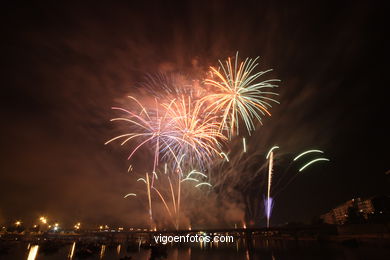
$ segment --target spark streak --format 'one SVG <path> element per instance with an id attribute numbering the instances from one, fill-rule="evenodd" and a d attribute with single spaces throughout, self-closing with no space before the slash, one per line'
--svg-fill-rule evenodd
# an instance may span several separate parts
<path id="1" fill-rule="evenodd" d="M 205 185 L 211 187 L 213 186 L 209 183 L 207 182 L 203 182 L 198 184 L 194 187 L 199 187 Z"/>
<path id="2" fill-rule="evenodd" d="M 270 155 L 273 151 L 273 150 L 281 148 L 278 146 L 273 146 L 269 151 L 266 156 L 266 159 L 268 159 Z"/>
<path id="3" fill-rule="evenodd" d="M 198 182 L 200 181 L 194 178 L 186 177 L 188 178 L 186 178 L 182 180 L 181 181 L 181 182 L 188 181 L 193 181 Z"/>
<path id="4" fill-rule="evenodd" d="M 221 155 L 225 158 L 228 163 L 229 161 L 229 159 L 226 153 L 222 152 L 219 154 Z"/>
<path id="5" fill-rule="evenodd" d="M 267 199 L 267 203 L 266 207 L 267 217 L 267 227 L 268 229 L 270 224 L 271 206 L 271 200 L 270 196 L 272 179 L 273 163 L 273 148 L 271 148 L 269 155 L 269 161 L 268 176 L 268 180 Z"/>
<path id="6" fill-rule="evenodd" d="M 325 158 L 319 158 L 315 159 L 309 162 L 299 169 L 299 172 L 303 171 L 305 168 L 314 163 L 318 161 L 330 161 L 329 159 Z"/>
<path id="7" fill-rule="evenodd" d="M 303 152 L 294 158 L 293 161 L 295 161 L 301 157 L 309 153 L 324 153 L 323 151 L 314 149 L 312 150 L 310 150 Z"/>
<path id="8" fill-rule="evenodd" d="M 134 193 L 130 193 L 126 194 L 123 198 L 126 198 L 130 196 L 138 196 Z"/>
<path id="9" fill-rule="evenodd" d="M 146 174 L 146 178 L 147 192 L 149 206 L 149 210 L 150 224 L 152 229 L 153 227 L 153 221 L 152 206 L 151 193 L 150 191 L 151 187 L 149 179 L 149 176 L 147 172 Z"/>

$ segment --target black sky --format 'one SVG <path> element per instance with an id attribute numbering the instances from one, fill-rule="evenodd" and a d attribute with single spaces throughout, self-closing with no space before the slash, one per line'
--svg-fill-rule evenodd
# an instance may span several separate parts
<path id="1" fill-rule="evenodd" d="M 165 1 L 119 1 L 115 3 L 83 2 L 44 2 L 24 4 L 10 4 L 2 9 L 2 74 L 1 105 L 0 222 L 10 221 L 16 218 L 31 220 L 43 213 L 69 223 L 77 218 L 93 223 L 142 223 L 143 209 L 134 210 L 135 205 L 121 199 L 134 184 L 127 174 L 126 151 L 102 145 L 116 131 L 109 121 L 112 116 L 111 106 L 119 103 L 126 94 L 132 93 L 144 74 L 163 70 L 180 71 L 190 74 L 195 69 L 202 70 L 239 50 L 242 56 L 260 56 L 262 68 L 274 68 L 274 76 L 281 79 L 281 106 L 276 109 L 272 119 L 265 122 L 264 130 L 270 138 L 267 143 L 281 143 L 293 151 L 301 151 L 314 145 L 326 150 L 331 163 L 314 168 L 310 173 L 301 176 L 281 194 L 275 207 L 274 218 L 275 224 L 293 220 L 306 220 L 356 196 L 369 196 L 389 193 L 389 182 L 384 173 L 390 169 L 389 158 L 387 74 L 388 76 L 385 7 L 366 1 L 281 3 L 274 1 L 197 1 L 177 3 Z M 199 65 L 194 69 L 193 62 L 196 58 Z"/>

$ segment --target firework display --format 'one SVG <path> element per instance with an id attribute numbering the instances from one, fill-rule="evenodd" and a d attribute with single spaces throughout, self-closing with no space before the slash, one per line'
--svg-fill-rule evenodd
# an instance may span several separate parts
<path id="1" fill-rule="evenodd" d="M 190 80 L 182 75 L 164 74 L 148 75 L 141 86 L 152 94 L 152 101 L 146 102 L 134 96 L 129 96 L 130 102 L 125 103 L 131 107 L 112 107 L 122 115 L 110 121 L 121 122 L 121 127 L 126 127 L 126 132 L 113 137 L 105 143 L 120 142 L 120 146 L 129 145 L 131 149 L 127 159 L 131 161 L 139 151 L 147 151 L 153 159 L 149 171 L 138 174 L 138 180 L 145 184 L 145 191 L 125 194 L 124 198 L 134 198 L 140 200 L 145 193 L 151 229 L 156 229 L 157 224 L 154 213 L 155 203 L 160 202 L 164 211 L 168 214 L 171 223 L 177 230 L 180 226 L 181 203 L 184 195 L 191 194 L 197 197 L 206 196 L 211 190 L 218 190 L 221 194 L 228 183 L 233 187 L 239 187 L 257 180 L 265 171 L 268 164 L 268 173 L 263 176 L 265 183 L 266 197 L 263 204 L 268 227 L 269 227 L 272 208 L 274 204 L 275 195 L 271 196 L 274 172 L 275 149 L 279 146 L 273 146 L 266 154 L 266 160 L 261 164 L 264 153 L 249 153 L 248 137 L 240 136 L 242 151 L 231 153 L 231 144 L 240 134 L 240 128 L 244 128 L 246 133 L 250 135 L 256 128 L 256 121 L 261 123 L 262 116 L 271 116 L 272 103 L 280 103 L 274 98 L 278 94 L 269 90 L 276 88 L 277 79 L 259 80 L 271 70 L 256 71 L 258 58 L 240 61 L 237 53 L 234 58 L 228 58 L 225 62 L 219 61 L 220 68 L 211 66 L 206 78 L 199 80 Z M 314 153 L 324 153 L 320 150 L 309 150 L 295 157 L 294 162 L 307 154 Z M 317 158 L 300 167 L 299 173 L 315 162 L 329 159 Z M 243 169 L 250 169 L 250 176 L 244 176 Z M 136 172 L 131 164 L 128 171 Z M 252 210 L 249 206 L 249 215 Z"/>
<path id="2" fill-rule="evenodd" d="M 246 128 L 249 133 L 255 130 L 255 125 L 253 121 L 255 118 L 261 123 L 261 116 L 271 116 L 269 110 L 272 106 L 271 103 L 278 103 L 278 101 L 271 97 L 279 94 L 266 90 L 278 87 L 275 83 L 280 80 L 272 79 L 261 81 L 257 80 L 272 69 L 255 73 L 255 70 L 258 65 L 257 61 L 259 57 L 253 59 L 247 58 L 242 62 L 238 62 L 238 53 L 237 51 L 233 66 L 232 59 L 228 58 L 225 62 L 219 61 L 221 68 L 210 67 L 212 77 L 205 80 L 205 84 L 210 86 L 215 91 L 203 98 L 210 103 L 209 107 L 214 112 L 221 113 L 222 119 L 221 127 L 226 127 L 229 135 L 239 134 L 239 130 L 240 122 L 243 121 Z"/>

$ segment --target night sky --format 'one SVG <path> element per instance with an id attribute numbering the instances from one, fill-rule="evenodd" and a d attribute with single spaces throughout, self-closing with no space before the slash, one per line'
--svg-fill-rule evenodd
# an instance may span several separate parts
<path id="1" fill-rule="evenodd" d="M 122 103 L 125 96 L 139 91 L 137 87 L 146 73 L 165 72 L 180 72 L 189 75 L 201 71 L 238 51 L 242 57 L 260 57 L 260 69 L 273 68 L 272 76 L 280 78 L 280 105 L 274 109 L 272 118 L 264 120 L 264 127 L 259 127 L 251 144 L 261 150 L 274 144 L 286 147 L 286 157 L 311 147 L 324 149 L 331 162 L 316 165 L 296 179 L 276 200 L 272 222 L 278 224 L 290 221 L 306 221 L 353 197 L 389 194 L 389 181 L 385 174 L 389 169 L 389 117 L 387 88 L 388 64 L 386 58 L 388 51 L 385 41 L 385 8 L 369 1 L 359 1 L 289 4 L 272 1 L 197 1 L 177 3 L 166 1 L 119 1 L 115 3 L 78 2 L 62 4 L 54 1 L 3 6 L 1 51 L 2 75 L 1 94 L 0 223 L 21 219 L 30 224 L 42 214 L 70 225 L 77 219 L 94 225 L 101 223 L 135 225 L 145 224 L 145 209 L 138 203 L 122 199 L 123 195 L 134 190 L 134 178 L 127 173 L 127 157 L 129 147 L 103 146 L 118 130 L 108 120 L 114 116 L 110 106 Z M 147 159 L 141 154 L 134 159 L 135 170 L 141 172 L 145 170 Z"/>

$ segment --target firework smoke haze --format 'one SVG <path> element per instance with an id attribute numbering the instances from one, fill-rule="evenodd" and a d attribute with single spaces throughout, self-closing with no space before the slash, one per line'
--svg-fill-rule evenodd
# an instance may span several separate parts
<path id="1" fill-rule="evenodd" d="M 127 96 L 134 96 L 150 107 L 156 106 L 155 98 L 142 84 L 148 74 L 182 75 L 176 77 L 178 84 L 197 86 L 192 93 L 195 101 L 202 84 L 198 79 L 206 77 L 210 66 L 218 67 L 217 61 L 235 56 L 236 50 L 240 51 L 240 57 L 259 57 L 259 70 L 275 69 L 268 74 L 269 78 L 281 79 L 278 90 L 280 105 L 272 106 L 272 118 L 264 117 L 251 136 L 245 136 L 247 152 L 241 157 L 235 156 L 243 151 L 242 137 L 231 140 L 230 150 L 224 150 L 232 164 L 240 159 L 247 162 L 225 176 L 236 176 L 220 195 L 218 187 L 213 187 L 206 204 L 203 195 L 210 188 L 193 189 L 188 196 L 197 198 L 183 207 L 181 219 L 193 225 L 225 226 L 241 222 L 248 213 L 248 205 L 261 205 L 258 187 L 266 183 L 261 169 L 266 169 L 265 153 L 276 143 L 283 148 L 275 154 L 275 172 L 279 173 L 298 152 L 315 147 L 325 151 L 331 162 L 311 164 L 298 179 L 277 198 L 272 214 L 272 225 L 291 220 L 306 220 L 354 196 L 368 196 L 388 190 L 383 172 L 388 171 L 387 154 L 381 150 L 388 145 L 387 106 L 384 93 L 385 57 L 385 8 L 362 1 L 351 3 L 315 3 L 283 5 L 272 1 L 254 1 L 246 3 L 210 1 L 206 4 L 199 1 L 174 3 L 117 2 L 108 4 L 60 2 L 43 2 L 20 5 L 14 2 L 4 5 L 2 51 L 2 98 L 0 114 L 3 120 L 1 131 L 1 163 L 0 220 L 7 221 L 15 217 L 31 223 L 40 215 L 52 216 L 65 225 L 74 223 L 75 218 L 92 226 L 100 224 L 121 224 L 147 226 L 148 214 L 146 194 L 138 191 L 142 183 L 133 181 L 153 171 L 153 154 L 146 146 L 132 157 L 132 170 L 129 174 L 129 146 L 103 145 L 108 139 L 125 132 L 127 125 L 110 123 L 112 106 L 130 109 Z M 153 217 L 166 215 L 164 206 L 153 197 Z M 135 192 L 138 196 L 124 199 L 123 195 Z M 160 221 L 171 222 L 169 218 Z"/>

